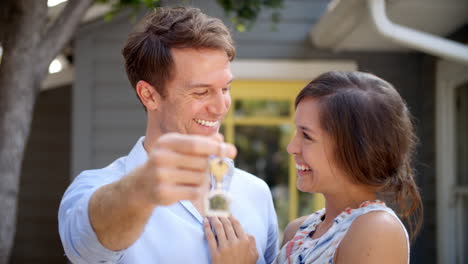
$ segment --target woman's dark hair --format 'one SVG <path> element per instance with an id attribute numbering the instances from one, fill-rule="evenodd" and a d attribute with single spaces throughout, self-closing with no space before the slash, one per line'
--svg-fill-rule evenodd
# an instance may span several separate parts
<path id="1" fill-rule="evenodd" d="M 321 127 L 331 138 L 334 143 L 334 158 L 338 166 L 350 176 L 353 182 L 366 185 L 376 189 L 379 194 L 389 194 L 386 201 L 396 205 L 398 214 L 408 223 L 412 241 L 421 228 L 423 208 L 421 198 L 414 179 L 414 172 L 412 166 L 412 158 L 417 140 L 415 135 L 410 113 L 405 103 L 397 91 L 391 84 L 372 74 L 360 72 L 350 72 L 330 71 L 319 76 L 308 84 L 298 95 L 295 103 L 296 107 L 305 97 L 311 97 L 318 100 L 320 112 L 319 114 Z"/>

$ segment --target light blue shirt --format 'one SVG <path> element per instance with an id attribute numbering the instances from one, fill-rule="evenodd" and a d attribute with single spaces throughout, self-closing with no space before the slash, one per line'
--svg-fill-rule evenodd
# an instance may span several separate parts
<path id="1" fill-rule="evenodd" d="M 88 204 L 93 193 L 102 186 L 118 180 L 146 161 L 148 157 L 143 147 L 143 136 L 127 156 L 118 159 L 105 168 L 101 169 L 84 171 L 75 179 L 63 196 L 59 211 L 59 231 L 62 243 L 66 254 L 72 263 L 116 263 L 129 264 L 160 263 L 210 263 L 210 255 L 203 228 L 203 218 L 190 201 L 181 201 L 170 206 L 155 208 L 142 234 L 136 242 L 127 249 L 120 251 L 112 251 L 106 248 L 98 241 L 97 237 L 90 224 L 88 213 Z M 277 219 L 270 190 L 264 181 L 244 171 L 234 168 L 232 161 L 224 184 L 232 197 L 231 212 L 234 217 L 238 219 L 246 232 L 254 236 L 259 254 L 258 264 L 271 263 L 276 256 L 278 249 L 277 238 L 278 234 Z"/>

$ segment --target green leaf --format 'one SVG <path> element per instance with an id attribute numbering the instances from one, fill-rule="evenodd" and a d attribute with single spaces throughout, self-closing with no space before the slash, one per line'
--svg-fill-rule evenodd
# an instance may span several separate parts
<path id="1" fill-rule="evenodd" d="M 282 8 L 284 0 L 217 0 L 217 2 L 223 9 L 225 13 L 230 19 L 233 23 L 234 26 L 237 31 L 242 32 L 251 28 L 256 21 L 262 11 L 266 8 L 274 9 L 271 19 L 273 24 L 272 28 L 276 28 L 276 26 L 279 22 L 281 18 L 279 14 L 279 9 Z"/>
<path id="2" fill-rule="evenodd" d="M 277 24 L 280 22 L 281 18 L 278 10 L 283 7 L 284 0 L 215 0 L 223 9 L 226 15 L 232 22 L 235 29 L 239 32 L 244 32 L 252 27 L 258 18 L 261 12 L 266 9 L 273 9 L 273 12 L 271 16 L 272 25 L 272 29 L 276 29 Z M 125 8 L 133 8 L 132 17 L 134 20 L 138 11 L 142 8 L 153 8 L 161 6 L 161 0 L 119 0 L 114 2 L 112 10 L 103 18 L 107 21 L 110 20 L 120 11 Z M 110 0 L 95 0 L 95 2 L 102 3 L 110 3 L 114 1 Z"/>
<path id="3" fill-rule="evenodd" d="M 246 30 L 246 26 L 243 24 L 236 24 L 235 27 L 238 32 L 245 32 Z"/>

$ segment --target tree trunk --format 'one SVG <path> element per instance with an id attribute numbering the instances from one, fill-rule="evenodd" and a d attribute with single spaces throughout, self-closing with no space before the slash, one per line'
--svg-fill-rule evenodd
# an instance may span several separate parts
<path id="1" fill-rule="evenodd" d="M 13 244 L 15 232 L 17 202 L 21 168 L 25 146 L 29 135 L 34 105 L 40 89 L 40 85 L 47 73 L 48 66 L 52 60 L 63 48 L 71 38 L 83 15 L 91 4 L 92 0 L 70 0 L 62 13 L 52 24 L 48 24 L 47 17 L 47 0 L 1 0 L 2 25 L 0 31 L 0 40 L 3 47 L 3 54 L 0 64 L 0 264 L 7 264 Z"/>
<path id="2" fill-rule="evenodd" d="M 2 44 L 4 50 L 0 67 L 0 200 L 0 217 L 1 221 L 0 228 L 0 264 L 8 263 L 10 253 L 14 239 L 16 219 L 17 202 L 19 187 L 19 178 L 24 149 L 29 134 L 33 108 L 38 91 L 38 80 L 35 76 L 34 69 L 35 50 L 40 40 L 41 25 L 46 20 L 47 8 L 44 2 L 36 1 L 10 1 L 9 10 L 8 30 L 4 32 Z"/>
<path id="3" fill-rule="evenodd" d="M 0 219 L 2 219 L 0 227 L 0 263 L 8 263 L 9 255 L 14 239 L 16 215 L 17 201 L 19 189 L 19 178 L 25 145 L 28 138 L 32 116 L 32 112 L 37 93 L 37 81 L 34 81 L 34 76 L 32 71 L 27 65 L 23 65 L 7 62 L 7 58 L 3 57 L 2 65 L 0 67 L 0 88 L 9 87 L 15 87 L 15 89 L 0 89 L 0 96 L 0 190 Z M 30 61 L 26 57 L 23 61 Z M 19 55 L 18 56 L 25 57 L 25 55 Z"/>

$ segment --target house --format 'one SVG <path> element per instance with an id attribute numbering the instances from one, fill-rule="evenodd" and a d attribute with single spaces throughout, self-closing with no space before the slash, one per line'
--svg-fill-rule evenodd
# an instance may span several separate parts
<path id="1" fill-rule="evenodd" d="M 234 33 L 238 54 L 231 66 L 236 77 L 232 91 L 233 102 L 231 111 L 226 118 L 222 131 L 228 141 L 235 143 L 240 152 L 236 164 L 264 179 L 272 189 L 281 229 L 290 218 L 309 213 L 323 203 L 319 195 L 312 197 L 297 192 L 295 185 L 295 171 L 292 160 L 285 151 L 292 132 L 293 101 L 299 89 L 320 73 L 330 70 L 358 70 L 371 72 L 393 83 L 407 102 L 414 116 L 420 141 L 416 160 L 417 182 L 420 187 L 425 208 L 423 229 L 412 248 L 411 263 L 465 263 L 467 258 L 468 233 L 465 226 L 467 214 L 466 183 L 468 179 L 467 162 L 468 144 L 465 137 L 468 127 L 468 75 L 467 64 L 456 62 L 387 40 L 374 29 L 366 0 L 329 1 L 325 0 L 285 0 L 281 21 L 276 25 L 277 31 L 271 31 L 270 11 L 264 12 L 250 32 Z M 98 19 L 82 25 L 74 40 L 73 58 L 74 70 L 73 87 L 63 83 L 60 88 L 44 91 L 39 100 L 34 120 L 44 118 L 63 124 L 63 128 L 49 129 L 44 122 L 37 122 L 38 129 L 33 128 L 23 168 L 35 168 L 23 171 L 18 224 L 53 234 L 52 238 L 30 231 L 18 230 L 12 263 L 25 263 L 22 254 L 31 254 L 28 262 L 49 263 L 47 256 L 57 256 L 55 264 L 61 262 L 62 249 L 57 247 L 56 214 L 49 215 L 57 209 L 59 200 L 66 187 L 65 178 L 71 179 L 84 169 L 103 167 L 115 159 L 126 154 L 145 130 L 145 115 L 126 77 L 120 50 L 132 26 L 127 15 L 119 15 L 109 22 Z M 468 2 L 460 0 L 393 0 L 388 2 L 387 11 L 391 20 L 407 27 L 467 43 Z M 229 24 L 229 20 L 215 1 L 190 1 L 209 15 L 221 18 Z M 25 212 L 36 205 L 33 201 L 51 204 L 47 220 L 37 222 Z M 28 187 L 39 183 L 48 182 L 51 187 L 28 195 Z M 49 101 L 61 101 L 60 116 L 49 116 L 47 110 L 54 106 Z M 57 155 L 39 163 L 30 160 L 38 159 L 57 146 Z M 55 137 L 61 144 L 43 139 L 62 129 L 62 136 Z M 38 245 L 44 245 L 40 252 L 24 253 Z"/>

